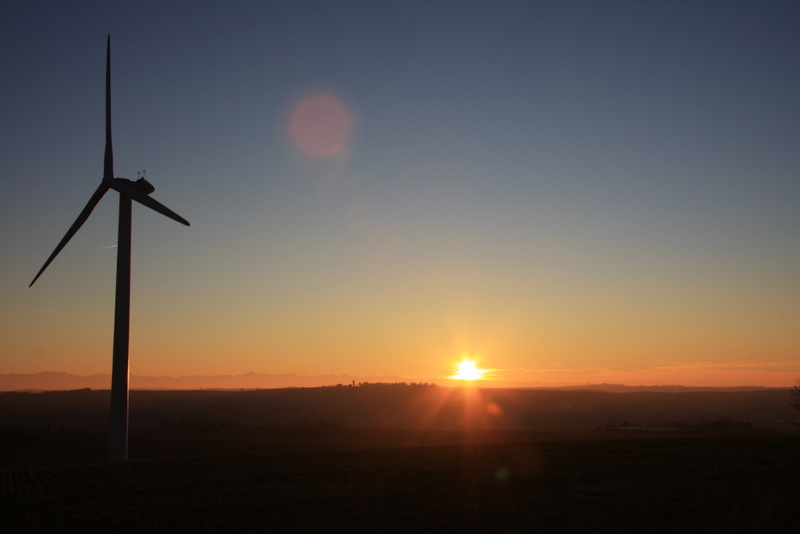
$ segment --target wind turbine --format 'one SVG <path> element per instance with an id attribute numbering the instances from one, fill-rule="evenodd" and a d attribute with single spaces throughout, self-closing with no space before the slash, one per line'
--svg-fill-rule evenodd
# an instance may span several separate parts
<path id="1" fill-rule="evenodd" d="M 101 183 L 84 208 L 31 283 L 30 288 L 85 222 L 108 189 L 115 189 L 120 195 L 118 231 L 115 309 L 110 411 L 109 461 L 123 461 L 127 459 L 129 379 L 129 341 L 132 199 L 188 227 L 190 223 L 148 195 L 156 189 L 143 178 L 136 181 L 114 177 L 111 126 L 110 33 L 107 39 L 105 121 L 105 148 L 103 177 Z"/>

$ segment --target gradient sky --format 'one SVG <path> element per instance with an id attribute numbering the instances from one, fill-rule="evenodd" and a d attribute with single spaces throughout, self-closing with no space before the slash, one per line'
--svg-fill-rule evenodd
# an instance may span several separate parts
<path id="1" fill-rule="evenodd" d="M 192 222 L 189 229 L 136 204 L 134 208 L 131 373 L 144 375 L 271 373 L 385 375 L 434 380 L 453 373 L 461 355 L 470 355 L 497 380 L 546 385 L 594 383 L 789 386 L 800 373 L 800 8 L 797 2 L 20 2 L 0 4 L 0 66 L 3 72 L 0 140 L 0 373 L 63 371 L 80 374 L 111 373 L 117 197 L 112 191 L 32 289 L 27 286 L 98 185 L 102 175 L 105 39 L 112 35 L 113 132 L 116 176 L 132 178 L 144 167 L 159 200 Z"/>

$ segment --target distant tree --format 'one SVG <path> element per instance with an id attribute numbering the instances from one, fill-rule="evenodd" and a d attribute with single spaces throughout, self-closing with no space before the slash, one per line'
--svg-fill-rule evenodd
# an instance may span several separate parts
<path id="1" fill-rule="evenodd" d="M 794 386 L 790 390 L 790 399 L 789 403 L 797 412 L 800 417 L 800 378 L 798 378 Z M 798 422 L 799 425 L 800 423 L 796 418 L 795 422 Z"/>

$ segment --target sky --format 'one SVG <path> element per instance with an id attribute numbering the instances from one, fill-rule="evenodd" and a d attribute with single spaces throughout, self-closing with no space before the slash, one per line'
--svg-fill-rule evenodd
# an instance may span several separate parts
<path id="1" fill-rule="evenodd" d="M 111 33 L 114 164 L 117 177 L 135 178 L 144 168 L 155 198 L 191 222 L 188 228 L 139 205 L 134 206 L 130 361 L 132 374 L 162 376 L 268 373 L 383 375 L 435 381 L 454 373 L 461 358 L 472 358 L 494 384 L 561 385 L 590 383 L 791 386 L 800 370 L 800 2 L 506 2 L 502 1 L 24 2 L 0 3 L 0 67 L 3 71 L 0 143 L 0 373 L 111 373 L 117 203 L 113 190 L 31 289 L 32 279 L 100 183 L 103 171 L 105 44 Z"/>

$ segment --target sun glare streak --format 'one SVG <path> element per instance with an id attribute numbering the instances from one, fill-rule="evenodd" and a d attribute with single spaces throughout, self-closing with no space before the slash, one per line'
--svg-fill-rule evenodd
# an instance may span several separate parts
<path id="1" fill-rule="evenodd" d="M 474 361 L 465 359 L 458 364 L 457 373 L 451 376 L 450 379 L 469 381 L 473 381 L 482 379 L 484 374 L 489 370 L 483 369 L 478 369 Z"/>

